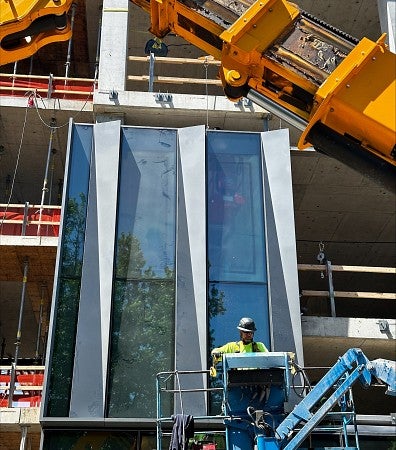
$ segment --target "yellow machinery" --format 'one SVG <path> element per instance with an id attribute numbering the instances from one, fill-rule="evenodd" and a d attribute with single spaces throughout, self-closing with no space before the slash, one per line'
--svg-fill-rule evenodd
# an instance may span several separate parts
<path id="1" fill-rule="evenodd" d="M 0 0 L 0 66 L 29 57 L 45 45 L 55 42 L 68 40 L 71 36 L 71 29 L 67 14 L 72 4 L 72 0 Z"/>
<path id="2" fill-rule="evenodd" d="M 384 34 L 375 42 L 365 38 L 360 41 L 312 16 L 286 0 L 131 0 L 148 12 L 151 18 L 151 32 L 161 39 L 171 31 L 221 61 L 220 75 L 226 95 L 233 100 L 246 97 L 303 131 L 298 145 L 301 150 L 310 145 L 375 179 L 393 190 L 395 189 L 396 149 L 396 80 L 396 56 L 386 47 Z M 68 39 L 71 33 L 66 14 L 73 0 L 0 0 L 0 65 L 30 56 L 40 47 L 51 42 Z"/>
<path id="3" fill-rule="evenodd" d="M 151 32 L 161 38 L 172 31 L 221 61 L 220 77 L 227 97 L 237 100 L 244 95 L 303 131 L 299 143 L 299 149 L 312 145 L 318 150 L 330 155 L 355 168 L 382 181 L 388 176 L 386 186 L 394 189 L 396 161 L 395 129 L 396 125 L 396 57 L 385 44 L 385 34 L 375 42 L 365 38 L 360 41 L 300 10 L 296 5 L 284 0 L 245 0 L 229 2 L 222 0 L 131 0 L 147 11 L 151 18 Z"/>

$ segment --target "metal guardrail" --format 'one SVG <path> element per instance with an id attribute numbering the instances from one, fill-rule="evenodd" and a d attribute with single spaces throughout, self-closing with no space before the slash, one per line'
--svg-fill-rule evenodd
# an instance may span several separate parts
<path id="1" fill-rule="evenodd" d="M 96 83 L 94 79 L 83 78 L 55 77 L 51 74 L 47 76 L 29 75 L 18 74 L 0 73 L 0 96 L 10 95 L 15 96 L 25 97 L 26 92 L 32 91 L 39 95 L 44 95 L 45 98 L 62 98 L 80 100 L 92 99 L 93 95 L 94 87 Z"/>
<path id="2" fill-rule="evenodd" d="M 166 422 L 168 425 L 173 423 L 173 417 L 163 416 L 162 409 L 162 396 L 167 393 L 173 396 L 173 401 L 174 405 L 178 404 L 178 408 L 182 414 L 184 414 L 183 399 L 183 393 L 203 393 L 207 394 L 216 391 L 223 391 L 222 387 L 205 387 L 189 388 L 183 387 L 180 378 L 181 375 L 194 376 L 198 375 L 207 376 L 210 374 L 210 370 L 198 370 L 194 371 L 183 370 L 179 371 L 175 371 L 161 372 L 156 375 L 157 416 L 156 422 L 157 424 L 157 450 L 162 450 L 162 441 L 164 436 L 170 436 L 171 432 L 164 432 L 163 427 Z M 220 416 L 198 415 L 194 415 L 194 421 L 198 421 L 203 420 L 208 421 L 212 419 L 219 420 Z M 211 433 L 216 434 L 224 434 L 224 430 L 222 428 L 214 430 L 210 430 Z M 205 434 L 205 431 L 200 430 L 197 434 Z M 226 416 L 221 416 L 222 420 Z M 178 396 L 177 400 L 174 396 Z"/>
<path id="3" fill-rule="evenodd" d="M 41 400 L 43 387 L 44 371 L 45 367 L 43 366 L 19 365 L 15 366 L 13 364 L 9 366 L 0 366 L 0 407 L 33 407 L 41 405 Z"/>
<path id="4" fill-rule="evenodd" d="M 25 203 L 25 205 L 15 204 L 0 204 L 0 235 L 23 236 L 52 236 L 57 237 L 59 233 L 60 218 L 61 206 L 43 205 L 43 206 Z"/>

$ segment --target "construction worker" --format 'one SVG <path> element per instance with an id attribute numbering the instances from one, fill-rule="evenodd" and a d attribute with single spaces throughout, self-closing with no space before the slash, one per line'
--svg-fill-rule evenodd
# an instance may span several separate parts
<path id="1" fill-rule="evenodd" d="M 256 330 L 255 322 L 252 318 L 246 317 L 241 318 L 237 327 L 240 333 L 240 341 L 234 342 L 230 342 L 220 347 L 213 349 L 211 353 L 215 363 L 220 362 L 222 353 L 234 353 L 257 352 L 267 352 L 268 350 L 265 345 L 261 342 L 254 342 L 253 337 Z"/>

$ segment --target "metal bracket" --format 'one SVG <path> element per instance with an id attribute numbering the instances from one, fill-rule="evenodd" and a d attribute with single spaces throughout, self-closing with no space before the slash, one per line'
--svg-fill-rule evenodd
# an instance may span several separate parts
<path id="1" fill-rule="evenodd" d="M 252 105 L 252 101 L 249 99 L 245 97 L 244 97 L 237 101 L 235 105 L 239 107 L 241 106 L 246 107 L 251 107 Z"/>
<path id="2" fill-rule="evenodd" d="M 155 97 L 155 101 L 158 102 L 164 103 L 168 103 L 172 102 L 172 94 L 166 93 L 156 93 L 154 97 Z"/>
<path id="3" fill-rule="evenodd" d="M 383 319 L 380 319 L 378 323 L 380 332 L 382 333 L 386 333 L 389 329 L 389 322 L 387 320 Z"/>
<path id="4" fill-rule="evenodd" d="M 114 101 L 118 99 L 118 93 L 113 87 L 113 89 L 109 91 L 109 100 Z"/>

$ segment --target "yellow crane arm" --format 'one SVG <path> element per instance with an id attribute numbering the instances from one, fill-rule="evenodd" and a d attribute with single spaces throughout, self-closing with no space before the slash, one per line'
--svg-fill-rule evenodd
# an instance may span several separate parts
<path id="1" fill-rule="evenodd" d="M 170 30 L 221 61 L 220 75 L 226 95 L 231 99 L 237 100 L 242 96 L 246 96 L 298 127 L 302 132 L 298 146 L 302 149 L 310 145 L 364 172 L 370 171 L 374 165 L 378 165 L 382 177 L 383 171 L 390 171 L 391 183 L 395 184 L 396 152 L 396 82 L 395 77 L 396 57 L 385 45 L 385 34 L 375 42 L 365 38 L 360 41 L 302 11 L 294 4 L 286 0 L 244 0 L 227 3 L 223 0 L 131 0 L 148 12 L 151 18 L 151 32 L 162 39 Z"/>
<path id="2" fill-rule="evenodd" d="M 67 14 L 72 4 L 72 0 L 0 0 L 0 66 L 29 57 L 39 50 L 42 46 L 55 42 L 64 41 L 70 39 L 71 35 L 71 29 Z"/>

